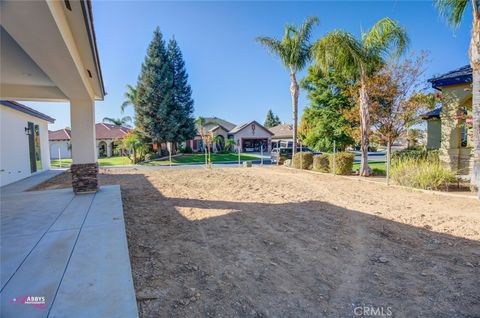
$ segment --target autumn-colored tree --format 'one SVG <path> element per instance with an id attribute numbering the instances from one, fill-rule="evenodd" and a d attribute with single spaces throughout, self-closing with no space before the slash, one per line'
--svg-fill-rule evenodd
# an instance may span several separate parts
<path id="1" fill-rule="evenodd" d="M 392 144 L 410 128 L 421 121 L 421 114 L 435 107 L 435 96 L 426 92 L 427 87 L 424 77 L 427 55 L 424 51 L 418 54 L 413 53 L 401 62 L 387 64 L 374 76 L 370 77 L 367 81 L 367 88 L 370 97 L 371 123 L 379 137 L 386 143 Z"/>

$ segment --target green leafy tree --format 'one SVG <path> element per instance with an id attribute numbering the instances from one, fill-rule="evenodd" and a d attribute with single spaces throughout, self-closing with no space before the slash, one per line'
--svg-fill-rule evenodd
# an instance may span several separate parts
<path id="1" fill-rule="evenodd" d="M 472 68 L 472 92 L 473 96 L 472 101 L 473 137 L 474 149 L 474 165 L 471 180 L 471 184 L 479 190 L 478 195 L 480 199 L 480 0 L 433 0 L 441 15 L 445 17 L 451 26 L 456 27 L 460 25 L 466 9 L 471 3 L 472 9 L 472 26 L 469 52 L 470 64 Z"/>
<path id="2" fill-rule="evenodd" d="M 265 123 L 264 121 L 264 126 L 267 128 L 273 127 L 281 124 L 281 122 L 278 116 L 274 115 L 271 109 L 267 112 Z"/>
<path id="3" fill-rule="evenodd" d="M 311 51 L 310 36 L 314 25 L 319 21 L 317 17 L 308 17 L 300 28 L 293 25 L 285 25 L 284 37 L 281 40 L 269 37 L 257 37 L 257 41 L 267 48 L 273 54 L 279 57 L 282 62 L 289 72 L 291 81 L 290 90 L 292 101 L 293 123 L 293 137 L 294 145 L 292 151 L 295 156 L 297 137 L 298 111 L 299 86 L 296 77 L 296 73 L 304 69 L 311 59 Z"/>
<path id="4" fill-rule="evenodd" d="M 310 104 L 303 112 L 299 129 L 299 134 L 305 144 L 317 151 L 332 151 L 334 139 L 337 148 L 342 150 L 355 143 L 354 139 L 351 134 L 352 130 L 356 128 L 356 123 L 352 123 L 344 116 L 344 112 L 349 111 L 355 106 L 348 94 L 345 93 L 345 89 L 351 85 L 348 81 L 338 74 L 333 71 L 325 76 L 315 67 L 309 67 L 307 76 L 302 81 L 301 85 L 308 93 Z"/>
<path id="5" fill-rule="evenodd" d="M 173 86 L 173 75 L 172 66 L 168 58 L 164 40 L 159 28 L 157 27 L 143 63 L 136 90 L 136 99 L 135 110 L 136 125 L 139 130 L 158 145 L 162 142 L 172 141 L 176 140 L 180 124 L 177 119 L 178 119 Z"/>
<path id="6" fill-rule="evenodd" d="M 376 23 L 367 33 L 362 33 L 361 38 L 357 39 L 351 34 L 347 32 L 338 30 L 330 32 L 314 44 L 315 59 L 319 67 L 325 72 L 333 69 L 344 74 L 348 78 L 354 79 L 359 82 L 359 89 L 358 94 L 360 118 L 361 150 L 361 160 L 360 175 L 365 176 L 369 176 L 371 172 L 368 166 L 368 156 L 369 136 L 370 116 L 369 111 L 370 103 L 366 84 L 368 77 L 375 73 L 384 63 L 384 59 L 388 57 L 398 57 L 405 51 L 409 41 L 405 29 L 395 21 L 389 18 L 383 18 Z"/>
<path id="7" fill-rule="evenodd" d="M 196 134 L 195 119 L 193 118 L 194 106 L 194 102 L 192 98 L 192 91 L 188 81 L 188 75 L 186 71 L 185 64 L 181 51 L 175 38 L 172 38 L 169 42 L 167 51 L 169 62 L 170 60 L 173 77 L 173 95 L 174 109 L 172 113 L 176 121 L 177 125 L 175 126 L 177 130 L 174 135 L 174 143 L 192 139 Z"/>
<path id="8" fill-rule="evenodd" d="M 146 154 L 149 148 L 147 143 L 145 143 L 142 134 L 136 130 L 132 130 L 126 134 L 122 140 L 120 147 L 125 150 L 125 153 L 132 163 L 135 164 Z"/>
<path id="9" fill-rule="evenodd" d="M 130 123 L 132 122 L 132 118 L 129 116 L 125 116 L 121 118 L 104 117 L 102 121 L 105 123 L 109 123 L 120 126 L 130 127 Z"/>

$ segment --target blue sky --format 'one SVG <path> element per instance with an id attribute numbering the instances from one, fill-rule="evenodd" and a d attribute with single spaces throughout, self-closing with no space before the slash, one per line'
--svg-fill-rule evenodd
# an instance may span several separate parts
<path id="1" fill-rule="evenodd" d="M 158 25 L 167 40 L 174 34 L 184 55 L 195 102 L 195 116 L 217 116 L 238 124 L 254 119 L 263 122 L 267 111 L 270 107 L 285 123 L 291 121 L 291 105 L 288 74 L 278 59 L 270 55 L 265 49 L 255 42 L 255 37 L 261 35 L 281 37 L 285 23 L 301 24 L 307 16 L 316 15 L 321 22 L 314 30 L 312 40 L 316 40 L 333 29 L 343 29 L 358 35 L 362 29 L 367 30 L 380 18 L 389 17 L 398 21 L 406 28 L 411 40 L 410 50 L 426 50 L 430 52 L 427 77 L 457 68 L 468 63 L 468 51 L 471 23 L 471 13 L 469 8 L 459 29 L 453 31 L 440 19 L 431 1 L 379 1 L 293 2 L 229 2 L 93 1 L 94 19 L 105 86 L 108 94 L 103 101 L 96 103 L 96 121 L 101 121 L 103 117 L 121 117 L 120 109 L 126 84 L 135 84 L 154 29 Z M 25 103 L 56 118 L 56 123 L 49 129 L 59 129 L 70 125 L 68 103 Z M 300 112 L 309 102 L 302 90 L 299 105 Z M 131 107 L 124 115 L 134 115 Z"/>

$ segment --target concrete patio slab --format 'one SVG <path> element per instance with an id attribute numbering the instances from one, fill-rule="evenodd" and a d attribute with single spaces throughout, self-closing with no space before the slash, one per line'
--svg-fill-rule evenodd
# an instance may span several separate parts
<path id="1" fill-rule="evenodd" d="M 1 193 L 1 233 L 0 248 L 1 262 L 0 317 L 16 317 L 138 317 L 128 252 L 120 190 L 119 186 L 103 186 L 96 194 L 74 195 L 71 189 L 53 190 L 33 192 L 14 192 L 19 189 L 27 189 L 47 179 L 36 177 L 36 181 L 24 180 L 23 185 L 17 185 Z M 27 296 L 38 297 L 46 302 L 37 304 L 26 304 Z"/>

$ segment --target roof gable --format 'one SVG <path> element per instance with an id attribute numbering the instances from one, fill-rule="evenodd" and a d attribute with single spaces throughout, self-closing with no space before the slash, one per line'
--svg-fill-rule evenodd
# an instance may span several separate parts
<path id="1" fill-rule="evenodd" d="M 239 125 L 235 127 L 231 130 L 230 129 L 229 134 L 234 134 L 239 132 L 243 130 L 253 124 L 257 125 L 268 133 L 272 135 L 274 134 L 268 129 L 256 121 L 255 120 L 250 122 L 249 122 Z"/>

